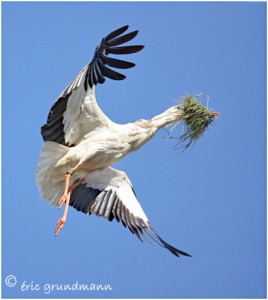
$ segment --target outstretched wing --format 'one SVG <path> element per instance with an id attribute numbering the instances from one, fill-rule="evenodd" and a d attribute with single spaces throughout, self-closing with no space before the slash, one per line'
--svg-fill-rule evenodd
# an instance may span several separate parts
<path id="1" fill-rule="evenodd" d="M 111 221 L 115 219 L 126 227 L 142 241 L 144 239 L 149 241 L 153 241 L 165 248 L 177 256 L 181 255 L 190 256 L 190 255 L 170 245 L 157 235 L 150 223 L 138 201 L 135 194 L 130 181 L 125 173 L 109 167 L 107 168 L 95 170 L 84 177 L 85 181 L 72 192 L 70 203 L 74 208 L 88 215 L 93 214 L 104 217 Z"/>
<path id="2" fill-rule="evenodd" d="M 115 80 L 122 80 L 126 78 L 123 74 L 116 72 L 104 65 L 107 65 L 114 68 L 123 69 L 131 68 L 135 66 L 134 63 L 108 57 L 109 54 L 129 54 L 137 52 L 143 49 L 144 46 L 140 45 L 129 46 L 125 46 L 115 47 L 130 41 L 137 35 L 138 31 L 134 31 L 124 35 L 120 36 L 123 33 L 128 29 L 127 25 L 114 31 L 101 40 L 100 45 L 96 48 L 94 56 L 92 60 L 89 65 L 84 83 L 85 90 L 87 90 L 89 84 L 91 88 L 98 83 L 102 83 L 105 81 L 105 77 Z"/>
<path id="3" fill-rule="evenodd" d="M 72 82 L 63 92 L 52 107 L 49 113 L 46 124 L 42 126 L 41 131 L 44 141 L 53 141 L 70 147 L 76 145 L 83 140 L 84 136 L 98 127 L 105 126 L 109 126 L 112 122 L 101 110 L 98 105 L 95 98 L 95 85 L 104 83 L 106 77 L 115 80 L 120 80 L 125 79 L 125 75 L 117 72 L 108 67 L 123 69 L 134 67 L 134 63 L 109 57 L 108 54 L 130 54 L 140 51 L 144 46 L 139 45 L 131 46 L 119 46 L 131 40 L 137 35 L 138 31 L 134 31 L 124 35 L 121 35 L 128 29 L 128 25 L 114 31 L 101 40 L 95 51 L 94 57 L 90 63 L 86 65 Z"/>

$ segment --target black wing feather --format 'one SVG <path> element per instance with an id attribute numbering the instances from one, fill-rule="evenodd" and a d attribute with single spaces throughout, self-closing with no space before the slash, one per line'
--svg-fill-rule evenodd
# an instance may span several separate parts
<path id="1" fill-rule="evenodd" d="M 141 45 L 137 45 L 135 46 L 128 46 L 116 47 L 108 48 L 106 51 L 107 54 L 130 54 L 135 53 L 143 49 L 145 47 Z"/>
<path id="2" fill-rule="evenodd" d="M 107 54 L 130 54 L 135 53 L 143 49 L 144 46 L 140 45 L 129 46 L 115 47 L 123 44 L 131 40 L 138 34 L 137 30 L 121 36 L 119 36 L 128 29 L 127 25 L 116 30 L 109 34 L 101 40 L 101 43 L 97 47 L 95 51 L 94 56 L 92 60 L 88 65 L 87 73 L 85 79 L 84 85 L 86 90 L 87 90 L 89 84 L 90 88 L 91 88 L 98 83 L 104 83 L 104 76 L 114 80 L 122 80 L 126 78 L 123 74 L 118 73 L 104 66 L 107 65 L 111 67 L 125 69 L 133 67 L 135 64 L 125 61 L 118 60 L 111 58 L 107 58 Z M 98 64 L 100 72 L 97 77 L 93 78 L 90 74 L 94 72 L 96 73 L 96 65 Z"/>
<path id="3" fill-rule="evenodd" d="M 125 76 L 124 75 L 117 72 L 111 69 L 106 67 L 101 61 L 100 64 L 99 64 L 102 75 L 111 79 L 116 80 L 121 80 L 125 79 Z"/>
<path id="4" fill-rule="evenodd" d="M 76 209 L 85 213 L 86 214 L 91 214 L 90 210 L 97 197 L 101 192 L 100 190 L 91 188 L 92 187 L 86 187 L 86 184 L 82 184 L 78 186 L 78 187 L 74 189 L 71 195 L 70 202 L 69 204 Z"/>
<path id="5" fill-rule="evenodd" d="M 109 41 L 124 33 L 129 27 L 129 25 L 126 25 L 120 28 L 115 30 L 106 36 L 106 40 Z"/>
<path id="6" fill-rule="evenodd" d="M 129 41 L 133 39 L 138 34 L 138 30 L 136 31 L 134 31 L 124 35 L 120 37 L 115 38 L 112 40 L 107 42 L 107 45 L 110 47 L 112 47 L 120 45 Z"/>
<path id="7" fill-rule="evenodd" d="M 52 107 L 48 115 L 47 122 L 46 124 L 41 127 L 41 134 L 43 138 L 44 141 L 52 141 L 60 143 L 64 145 L 66 145 L 64 141 L 64 133 L 63 128 L 64 130 L 63 119 L 63 115 L 66 109 L 67 104 L 69 96 L 68 94 L 66 97 L 60 97 L 57 101 Z"/>
<path id="8" fill-rule="evenodd" d="M 104 84 L 105 79 L 106 78 L 102 75 L 100 67 L 102 64 L 100 57 L 99 59 L 97 59 L 95 66 L 94 65 L 98 78 L 98 82 L 102 84 L 103 82 Z"/>
<path id="9" fill-rule="evenodd" d="M 113 207 L 112 212 L 114 216 L 118 223 L 120 221 L 119 216 L 117 214 L 117 208 L 119 203 L 119 199 L 117 198 L 115 202 Z"/>
<path id="10" fill-rule="evenodd" d="M 120 69 L 125 69 L 134 67 L 135 65 L 134 63 L 121 60 L 112 58 L 107 56 L 103 56 L 103 60 L 108 66 Z"/>
<path id="11" fill-rule="evenodd" d="M 117 197 L 115 192 L 113 192 L 110 197 L 109 201 L 108 201 L 104 215 L 104 217 L 108 219 L 110 221 L 112 220 L 114 216 L 113 217 L 112 209 L 116 200 Z"/>

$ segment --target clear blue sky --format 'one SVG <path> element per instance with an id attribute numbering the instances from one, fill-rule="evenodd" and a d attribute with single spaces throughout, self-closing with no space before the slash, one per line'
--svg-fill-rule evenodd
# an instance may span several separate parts
<path id="1" fill-rule="evenodd" d="M 266 296 L 266 170 L 265 166 L 266 71 L 266 6 L 265 2 L 249 3 L 235 2 L 209 3 L 180 2 L 168 3 L 56 3 L 7 3 L 2 3 L 2 216 L 2 297 L 11 298 L 184 298 L 258 298 Z M 92 57 L 96 46 L 104 35 L 126 24 L 141 31 L 135 42 L 146 45 L 143 51 L 130 57 L 136 67 L 125 72 L 127 79 L 121 83 L 108 80 L 97 88 L 97 98 L 102 109 L 113 121 L 123 123 L 151 117 L 172 105 L 177 98 L 187 93 L 205 93 L 210 97 L 209 106 L 222 114 L 197 145 L 191 150 L 178 155 L 173 149 L 174 142 L 163 139 L 167 132 L 161 131 L 143 148 L 127 157 L 115 166 L 127 173 L 135 188 L 139 200 L 156 231 L 171 244 L 191 254 L 193 258 L 183 257 L 177 258 L 164 249 L 141 242 L 120 224 L 95 217 L 88 217 L 71 208 L 67 225 L 56 239 L 54 235 L 55 224 L 63 213 L 41 200 L 35 182 L 35 170 L 43 142 L 40 133 L 40 127 L 45 123 L 49 109 L 62 91 Z M 77 280 L 81 284 L 110 284 L 114 289 L 110 291 L 55 291 L 46 294 L 43 288 L 46 284 L 75 284 Z M 39 284 L 40 291 L 22 291 L 22 282 Z M 18 282 L 14 288 L 6 286 L 5 277 L 15 275 Z"/>

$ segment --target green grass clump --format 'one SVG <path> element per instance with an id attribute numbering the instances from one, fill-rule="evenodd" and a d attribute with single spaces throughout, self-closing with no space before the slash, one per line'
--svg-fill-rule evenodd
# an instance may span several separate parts
<path id="1" fill-rule="evenodd" d="M 215 119 L 215 115 L 199 102 L 192 96 L 186 96 L 182 101 L 179 106 L 183 113 L 182 116 L 181 121 L 184 125 L 184 131 L 180 138 L 179 144 L 181 144 L 185 150 L 194 143 L 201 137 L 208 127 Z"/>

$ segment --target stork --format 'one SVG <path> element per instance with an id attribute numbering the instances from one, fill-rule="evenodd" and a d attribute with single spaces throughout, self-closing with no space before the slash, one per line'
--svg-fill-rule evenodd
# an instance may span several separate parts
<path id="1" fill-rule="evenodd" d="M 52 205 L 61 207 L 65 204 L 63 215 L 57 223 L 55 233 L 56 237 L 66 223 L 68 208 L 71 206 L 87 215 L 93 214 L 106 218 L 110 221 L 115 219 L 126 227 L 141 240 L 149 238 L 168 250 L 176 256 L 191 256 L 190 255 L 172 246 L 163 240 L 154 230 L 137 199 L 132 185 L 125 172 L 110 167 L 130 153 L 137 150 L 150 140 L 160 128 L 180 120 L 183 112 L 178 105 L 170 108 L 149 120 L 142 120 L 122 125 L 111 121 L 102 111 L 97 104 L 95 96 L 95 89 L 98 84 L 104 84 L 105 77 L 115 80 L 124 80 L 125 76 L 107 67 L 122 69 L 134 67 L 134 63 L 113 58 L 107 55 L 112 54 L 129 54 L 138 52 L 143 49 L 143 45 L 125 46 L 119 46 L 131 40 L 138 34 L 137 30 L 124 35 L 129 26 L 124 26 L 112 32 L 102 39 L 100 43 L 96 48 L 93 59 L 86 65 L 72 82 L 63 92 L 50 110 L 46 124 L 40 128 L 44 142 L 36 172 L 37 184 L 40 190 L 41 197 Z"/>

